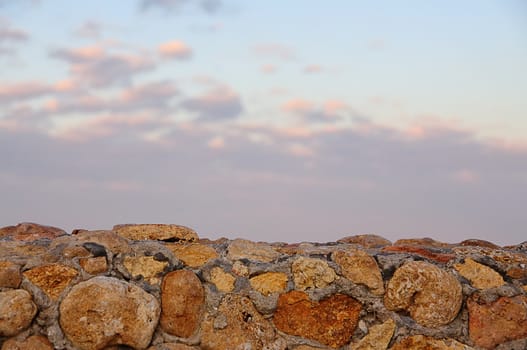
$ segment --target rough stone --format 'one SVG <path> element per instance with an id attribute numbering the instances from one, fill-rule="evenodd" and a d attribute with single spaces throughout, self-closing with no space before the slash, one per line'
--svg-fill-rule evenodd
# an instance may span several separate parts
<path id="1" fill-rule="evenodd" d="M 210 246 L 198 243 L 193 243 L 191 244 L 167 244 L 166 247 L 170 249 L 174 254 L 176 258 L 180 260 L 186 265 L 193 268 L 200 267 L 207 263 L 209 261 L 218 257 L 218 254 L 214 248 Z"/>
<path id="2" fill-rule="evenodd" d="M 117 225 L 113 227 L 113 231 L 126 238 L 134 240 L 157 240 L 175 242 L 193 242 L 199 239 L 196 232 L 188 227 L 170 224 L 126 224 L 124 225 Z"/>
<path id="3" fill-rule="evenodd" d="M 432 264 L 422 261 L 412 261 L 406 263 L 396 270 L 391 280 L 389 281 L 384 299 L 384 303 L 387 309 L 394 311 L 401 310 L 407 310 L 413 319 L 417 321 L 421 325 L 432 328 L 448 324 L 455 318 L 461 308 L 462 300 L 462 288 L 459 282 L 454 276 Z"/>
<path id="4" fill-rule="evenodd" d="M 131 252 L 130 241 L 124 237 L 121 236 L 115 232 L 111 231 L 103 230 L 90 231 L 84 230 L 78 230 L 73 237 L 78 241 L 82 243 L 89 243 L 91 242 L 99 244 L 105 247 L 109 250 L 114 254 L 123 253 L 127 253 Z"/>
<path id="5" fill-rule="evenodd" d="M 9 226 L 0 228 L 0 237 L 10 237 L 15 240 L 22 241 L 33 241 L 44 238 L 51 239 L 67 234 L 64 230 L 54 227 L 50 226 L 46 226 L 33 223 L 20 223 L 15 226 Z"/>
<path id="6" fill-rule="evenodd" d="M 163 330 L 170 334 L 186 338 L 192 336 L 197 330 L 202 319 L 204 309 L 205 295 L 202 285 L 198 277 L 192 271 L 186 270 L 179 270 L 168 273 L 163 280 L 161 291 L 161 300 L 162 310 L 160 323 Z"/>
<path id="7" fill-rule="evenodd" d="M 471 296 L 467 301 L 467 305 L 469 313 L 469 336 L 475 345 L 488 349 L 493 349 L 495 346 L 507 341 L 519 339 L 527 337 L 527 296 L 520 295 L 511 298 L 507 297 L 501 297 L 493 302 L 487 302 L 477 293 Z"/>
<path id="8" fill-rule="evenodd" d="M 365 252 L 360 250 L 354 250 L 350 251 L 337 251 L 332 254 L 332 259 L 341 267 L 343 276 L 357 284 L 362 284 L 368 287 L 374 295 L 384 295 L 384 284 L 380 270 L 374 258 Z"/>
<path id="9" fill-rule="evenodd" d="M 246 259 L 255 261 L 266 262 L 270 262 L 278 258 L 281 255 L 269 245 L 270 244 L 253 242 L 247 240 L 241 239 L 236 239 L 231 242 L 228 247 L 227 252 L 227 257 L 233 261 L 242 259 Z"/>
<path id="10" fill-rule="evenodd" d="M 415 254 L 440 263 L 447 263 L 457 257 L 453 254 L 441 253 L 435 252 L 416 244 L 417 245 L 397 245 L 386 247 L 382 249 L 383 252 L 402 253 L 408 253 Z"/>
<path id="11" fill-rule="evenodd" d="M 392 245 L 392 242 L 380 236 L 373 234 L 363 234 L 357 235 L 341 238 L 336 242 L 343 243 L 356 244 L 361 246 L 365 248 L 378 248 L 386 246 Z"/>
<path id="12" fill-rule="evenodd" d="M 234 284 L 236 280 L 234 276 L 229 273 L 225 272 L 222 268 L 216 266 L 216 267 L 212 268 L 210 272 L 210 280 L 216 287 L 220 292 L 224 292 L 226 293 L 234 291 Z"/>
<path id="13" fill-rule="evenodd" d="M 317 341 L 334 348 L 338 348 L 348 343 L 358 323 L 359 315 L 362 307 L 360 303 L 351 297 L 343 294 L 334 294 L 318 302 L 311 301 L 309 297 L 305 292 L 297 291 L 292 291 L 280 295 L 276 312 L 273 320 L 276 327 L 283 332 L 293 335 Z"/>
<path id="14" fill-rule="evenodd" d="M 153 346 L 149 347 L 147 350 L 199 350 L 199 347 L 196 347 L 183 344 L 175 343 L 162 343 L 164 344 L 160 344 Z"/>
<path id="15" fill-rule="evenodd" d="M 8 339 L 2 346 L 0 350 L 54 350 L 54 348 L 50 341 L 45 337 L 41 335 L 33 335 L 22 340 L 15 338 Z"/>
<path id="16" fill-rule="evenodd" d="M 159 284 L 161 280 L 161 276 L 164 270 L 168 266 L 168 262 L 164 261 L 159 261 L 155 260 L 153 256 L 126 256 L 123 263 L 125 267 L 132 276 L 132 277 L 136 278 L 143 275 L 144 280 L 153 285 L 155 284 Z"/>
<path id="17" fill-rule="evenodd" d="M 16 289 L 3 292 L 0 292 L 0 336 L 12 336 L 29 327 L 33 319 L 37 312 L 37 306 L 33 303 L 31 295 L 27 291 L 20 289 Z"/>
<path id="18" fill-rule="evenodd" d="M 503 279 L 500 274 L 491 268 L 482 264 L 476 262 L 470 258 L 466 258 L 464 264 L 455 264 L 454 267 L 462 276 L 469 280 L 472 286 L 478 289 L 486 289 L 499 287 L 505 284 Z"/>
<path id="19" fill-rule="evenodd" d="M 247 265 L 238 260 L 239 261 L 235 261 L 232 266 L 232 272 L 238 276 L 247 277 L 249 276 L 249 269 Z"/>
<path id="20" fill-rule="evenodd" d="M 406 338 L 399 342 L 393 345 L 389 350 L 473 350 L 470 346 L 463 344 L 453 339 L 437 339 L 421 335 L 415 335 Z"/>
<path id="21" fill-rule="evenodd" d="M 437 241 L 431 238 L 427 237 L 423 238 L 400 239 L 393 243 L 393 245 L 408 246 L 417 246 L 428 247 L 443 248 L 450 247 L 453 245 L 451 244 L 438 241 Z"/>
<path id="22" fill-rule="evenodd" d="M 468 239 L 459 243 L 458 245 L 463 246 L 474 246 L 485 247 L 493 249 L 500 249 L 500 247 L 499 246 L 495 244 L 485 240 L 475 239 Z"/>
<path id="23" fill-rule="evenodd" d="M 202 326 L 202 338 L 200 346 L 202 350 L 224 350 L 229 349 L 236 350 L 251 349 L 282 350 L 286 350 L 286 343 L 275 331 L 270 321 L 266 320 L 255 308 L 249 298 L 233 294 L 227 294 L 223 299 L 218 307 L 217 314 L 208 314 Z M 218 316 L 224 319 L 226 326 L 221 329 L 214 328 L 215 320 Z"/>
<path id="24" fill-rule="evenodd" d="M 159 304 L 156 298 L 135 285 L 110 277 L 99 276 L 75 285 L 63 300 L 59 307 L 60 313 L 59 323 L 67 338 L 72 342 L 74 346 L 82 350 L 98 350 L 108 346 L 121 344 L 139 349 L 145 349 L 149 344 L 158 321 L 160 312 Z"/>
<path id="25" fill-rule="evenodd" d="M 70 246 L 72 247 L 67 247 L 62 251 L 62 255 L 66 258 L 85 257 L 86 257 L 90 256 L 90 252 L 83 247 L 79 246 Z"/>
<path id="26" fill-rule="evenodd" d="M 82 268 L 88 273 L 94 275 L 106 272 L 108 268 L 106 257 L 102 256 L 98 257 L 84 258 L 79 258 L 79 263 Z"/>
<path id="27" fill-rule="evenodd" d="M 249 281 L 253 289 L 264 295 L 269 295 L 273 293 L 279 293 L 284 291 L 287 285 L 288 279 L 287 275 L 283 273 L 277 272 L 268 272 L 252 277 Z"/>
<path id="28" fill-rule="evenodd" d="M 296 288 L 301 290 L 305 290 L 309 288 L 324 288 L 334 281 L 337 277 L 335 271 L 330 267 L 326 261 L 320 259 L 303 257 L 298 257 L 292 264 L 292 268 L 293 278 Z"/>
<path id="29" fill-rule="evenodd" d="M 53 300 L 57 300 L 62 291 L 67 287 L 78 274 L 77 270 L 68 266 L 60 264 L 51 264 L 37 267 L 24 272 L 24 276 L 33 284 L 40 288 L 49 297 Z"/>
<path id="30" fill-rule="evenodd" d="M 320 347 L 316 347 L 305 345 L 299 345 L 299 346 L 292 348 L 295 350 L 317 350 L 324 349 Z"/>
<path id="31" fill-rule="evenodd" d="M 390 342 L 395 330 L 396 326 L 395 322 L 391 318 L 385 322 L 381 324 L 375 325 L 370 327 L 366 336 L 356 343 L 351 345 L 350 350 L 386 350 Z"/>
<path id="32" fill-rule="evenodd" d="M 524 267 L 519 267 L 513 266 L 507 269 L 506 273 L 508 277 L 510 277 L 514 279 L 523 279 L 527 278 L 527 266 L 525 265 L 522 266 Z"/>
<path id="33" fill-rule="evenodd" d="M 13 288 L 18 288 L 21 282 L 20 266 L 9 261 L 0 261 L 0 287 Z"/>

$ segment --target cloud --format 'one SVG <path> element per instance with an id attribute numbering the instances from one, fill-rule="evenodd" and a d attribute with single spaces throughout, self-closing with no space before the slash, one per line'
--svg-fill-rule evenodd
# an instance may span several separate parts
<path id="1" fill-rule="evenodd" d="M 219 121 L 233 119 L 238 117 L 243 112 L 243 108 L 240 97 L 233 91 L 229 88 L 224 86 L 215 88 L 200 96 L 184 100 L 181 104 L 181 107 L 196 114 L 198 119 L 205 121 Z"/>
<path id="2" fill-rule="evenodd" d="M 310 122 L 332 122 L 344 118 L 353 113 L 352 109 L 345 102 L 334 99 L 325 101 L 322 105 L 318 106 L 315 102 L 300 98 L 296 98 L 286 101 L 281 107 L 281 111 L 299 116 Z"/>
<path id="3" fill-rule="evenodd" d="M 0 85 L 0 103 L 4 103 L 7 104 L 38 97 L 51 93 L 55 90 L 50 86 L 39 82 L 33 81 L 35 82 L 26 82 L 10 84 L 4 84 Z"/>
<path id="4" fill-rule="evenodd" d="M 193 0 L 141 0 L 140 4 L 140 8 L 145 11 L 156 8 L 169 12 L 174 13 L 178 13 L 182 11 L 184 7 L 190 4 L 197 4 L 200 9 L 208 14 L 212 14 L 216 13 L 221 9 L 222 5 L 222 0 L 199 0 L 201 1 Z"/>
<path id="5" fill-rule="evenodd" d="M 14 45 L 19 44 L 25 42 L 29 40 L 29 34 L 25 31 L 21 29 L 15 28 L 6 21 L 0 18 L 0 56 L 5 55 L 13 55 L 15 52 Z"/>
<path id="6" fill-rule="evenodd" d="M 137 53 L 115 52 L 109 52 L 102 47 L 95 46 L 72 49 L 59 49 L 52 51 L 50 56 L 70 63 L 70 72 L 74 80 L 80 83 L 91 85 L 95 87 L 106 87 L 116 85 L 123 85 L 130 84 L 133 76 L 145 72 L 152 71 L 155 67 L 155 62 L 148 57 Z"/>
<path id="7" fill-rule="evenodd" d="M 277 68 L 275 65 L 271 64 L 265 64 L 260 67 L 261 72 L 265 74 L 272 74 L 276 72 Z"/>
<path id="8" fill-rule="evenodd" d="M 290 60 L 296 57 L 292 48 L 281 44 L 275 43 L 267 43 L 263 44 L 257 45 L 252 48 L 253 53 L 260 57 L 271 58 L 283 60 Z"/>
<path id="9" fill-rule="evenodd" d="M 102 32 L 103 26 L 100 22 L 92 20 L 88 20 L 83 23 L 79 26 L 75 32 L 78 36 L 85 38 L 97 39 L 101 37 L 102 36 Z"/>
<path id="10" fill-rule="evenodd" d="M 304 67 L 303 72 L 307 74 L 318 73 L 322 72 L 323 68 L 322 66 L 316 64 L 312 64 Z"/>
<path id="11" fill-rule="evenodd" d="M 192 49 L 188 45 L 183 42 L 178 40 L 174 40 L 166 43 L 161 44 L 159 47 L 159 52 L 163 57 L 177 59 L 182 60 L 186 60 L 192 57 Z"/>

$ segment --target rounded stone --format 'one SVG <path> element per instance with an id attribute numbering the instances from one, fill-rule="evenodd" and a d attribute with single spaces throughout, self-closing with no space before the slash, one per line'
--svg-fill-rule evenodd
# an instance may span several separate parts
<path id="1" fill-rule="evenodd" d="M 337 277 L 335 271 L 330 267 L 326 261 L 320 259 L 303 257 L 298 257 L 292 264 L 292 268 L 293 278 L 296 288 L 301 290 L 305 290 L 309 288 L 324 288 L 333 282 Z"/>
<path id="2" fill-rule="evenodd" d="M 29 326 L 37 312 L 37 307 L 33 301 L 31 296 L 26 290 L 19 289 L 0 292 L 0 336 L 14 336 Z"/>
<path id="3" fill-rule="evenodd" d="M 186 270 L 179 270 L 168 273 L 165 277 L 162 283 L 161 292 L 161 302 L 162 308 L 160 324 L 163 330 L 170 334 L 186 338 L 192 336 L 197 329 L 201 321 L 204 308 L 205 296 L 202 284 L 197 276 L 192 271 Z"/>
<path id="4" fill-rule="evenodd" d="M 54 350 L 53 346 L 47 338 L 41 335 L 34 335 L 22 340 L 14 338 L 8 339 L 10 340 L 5 341 L 0 350 Z"/>
<path id="5" fill-rule="evenodd" d="M 112 230 L 118 234 L 128 239 L 135 240 L 157 240 L 173 242 L 193 242 L 198 240 L 198 236 L 196 232 L 190 228 L 184 226 L 171 224 L 124 224 L 122 225 L 115 225 Z"/>
<path id="6" fill-rule="evenodd" d="M 249 280 L 251 287 L 260 293 L 267 296 L 273 293 L 283 292 L 287 286 L 288 278 L 286 274 L 278 272 L 267 272 L 251 278 Z"/>
<path id="7" fill-rule="evenodd" d="M 463 344 L 459 342 L 454 339 L 436 339 L 431 337 L 420 335 L 415 335 L 406 338 L 395 344 L 389 349 L 392 350 L 458 350 L 473 350 L 473 348 L 467 345 Z"/>
<path id="8" fill-rule="evenodd" d="M 336 262 L 341 267 L 343 276 L 357 284 L 362 284 L 368 287 L 374 295 L 382 295 L 384 292 L 384 284 L 380 270 L 374 258 L 365 252 L 360 250 L 353 250 L 349 251 L 335 251 L 332 255 L 332 260 Z"/>
<path id="9" fill-rule="evenodd" d="M 61 303 L 59 308 L 60 314 L 59 323 L 67 338 L 72 342 L 74 346 L 82 350 L 96 350 L 113 345 L 124 345 L 139 349 L 145 349 L 149 344 L 158 321 L 160 312 L 159 304 L 156 298 L 135 285 L 114 278 L 101 276 L 75 285 Z"/>
<path id="10" fill-rule="evenodd" d="M 409 312 L 412 318 L 422 325 L 428 327 L 436 327 L 448 324 L 456 317 L 460 309 L 462 302 L 462 287 L 458 280 L 451 274 L 443 270 L 432 264 L 422 261 L 412 261 L 406 263 L 396 270 L 391 280 L 389 281 L 384 299 L 384 303 L 387 309 L 394 311 L 401 310 L 405 310 Z"/>

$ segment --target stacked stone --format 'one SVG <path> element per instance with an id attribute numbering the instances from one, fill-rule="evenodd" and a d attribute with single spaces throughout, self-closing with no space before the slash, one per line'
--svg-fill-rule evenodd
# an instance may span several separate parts
<path id="1" fill-rule="evenodd" d="M 194 230 L 179 225 L 119 225 L 108 231 L 75 230 L 71 235 L 57 228 L 26 223 L 0 229 L 0 350 L 54 349 L 245 350 L 299 350 L 328 349 L 357 350 L 450 349 L 454 350 L 483 349 L 514 350 L 527 349 L 527 243 L 501 248 L 487 241 L 469 240 L 456 244 L 447 244 L 428 239 L 399 240 L 395 244 L 375 235 L 352 236 L 330 243 L 269 243 L 222 239 L 214 241 L 199 238 Z"/>

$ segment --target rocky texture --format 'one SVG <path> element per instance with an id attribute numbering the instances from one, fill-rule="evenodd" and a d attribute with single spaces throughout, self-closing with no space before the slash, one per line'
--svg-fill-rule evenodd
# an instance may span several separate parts
<path id="1" fill-rule="evenodd" d="M 75 285 L 60 304 L 60 326 L 73 345 L 82 350 L 98 350 L 107 346 L 121 344 L 140 349 L 144 349 L 149 345 L 159 318 L 160 309 L 159 304 L 155 297 L 135 285 L 114 278 L 99 276 Z"/>
<path id="2" fill-rule="evenodd" d="M 217 240 L 199 239 L 193 230 L 177 225 L 118 225 L 112 230 L 91 231 L 79 229 L 68 235 L 59 229 L 33 224 L 23 224 L 0 229 L 0 349 L 115 350 L 198 350 L 209 349 L 308 350 L 321 349 L 358 350 L 417 349 L 421 350 L 464 349 L 525 350 L 527 345 L 527 242 L 512 246 L 500 247 L 489 242 L 473 239 L 456 244 L 444 243 L 429 238 L 399 240 L 393 244 L 381 237 L 373 235 L 352 236 L 330 243 L 269 243 L 223 238 Z"/>
<path id="3" fill-rule="evenodd" d="M 180 270 L 169 273 L 165 276 L 162 286 L 162 294 L 161 303 L 162 301 L 161 325 L 162 329 L 167 333 L 181 337 L 189 337 L 193 335 L 197 329 L 200 323 L 204 309 L 205 294 L 199 278 L 191 271 L 185 270 Z"/>
<path id="4" fill-rule="evenodd" d="M 356 300 L 346 295 L 340 294 L 334 294 L 318 302 L 312 301 L 306 293 L 298 291 L 292 291 L 281 295 L 278 300 L 278 306 L 274 316 L 274 323 L 278 329 L 286 333 L 314 340 L 326 345 L 336 348 L 348 343 L 357 325 L 361 308 L 361 304 Z"/>
<path id="5" fill-rule="evenodd" d="M 415 321 L 427 327 L 436 327 L 448 324 L 456 317 L 460 309 L 463 297 L 461 284 L 453 275 L 429 263 L 420 261 L 414 261 L 406 263 L 395 271 L 393 278 L 389 281 L 384 299 L 385 306 L 390 310 L 407 310 Z"/>
<path id="6" fill-rule="evenodd" d="M 19 289 L 0 292 L 0 336 L 12 336 L 17 334 L 29 326 L 37 312 L 37 307 L 33 302 L 31 296 L 26 290 Z"/>
<path id="7" fill-rule="evenodd" d="M 488 349 L 492 349 L 497 345 L 506 341 L 519 339 L 527 337 L 527 296 L 505 297 L 501 297 L 494 301 L 489 301 L 485 300 L 484 296 L 479 294 L 473 294 L 467 302 L 469 314 L 469 331 L 470 337 L 476 345 Z"/>

